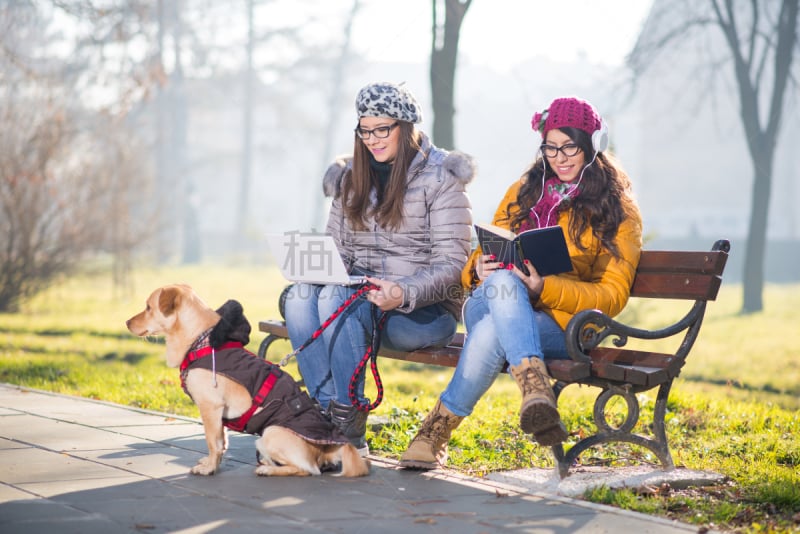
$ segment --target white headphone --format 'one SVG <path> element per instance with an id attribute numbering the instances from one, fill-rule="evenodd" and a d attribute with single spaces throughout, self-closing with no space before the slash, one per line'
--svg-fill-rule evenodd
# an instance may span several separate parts
<path id="1" fill-rule="evenodd" d="M 605 121 L 601 119 L 601 123 L 600 128 L 592 133 L 591 140 L 593 148 L 595 153 L 604 151 L 608 148 L 609 142 L 609 138 L 608 129 Z"/>

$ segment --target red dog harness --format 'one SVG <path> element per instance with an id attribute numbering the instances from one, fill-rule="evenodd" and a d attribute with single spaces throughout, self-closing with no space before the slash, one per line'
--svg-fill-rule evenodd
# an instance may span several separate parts
<path id="1" fill-rule="evenodd" d="M 269 394 L 279 377 L 280 371 L 273 364 L 269 374 L 253 397 L 253 401 L 251 406 L 246 412 L 236 419 L 223 419 L 223 425 L 232 430 L 242 432 L 253 415 L 256 410 L 261 406 Z M 210 346 L 206 346 L 187 353 L 180 366 L 181 384 L 184 391 L 188 394 L 185 382 L 189 367 L 193 362 L 210 355 L 212 356 L 212 371 L 216 381 L 216 359 L 215 348 Z M 243 348 L 243 344 L 239 342 L 227 342 L 218 348 L 219 351 L 234 349 L 240 349 L 255 358 L 258 358 L 255 354 Z"/>
<path id="2" fill-rule="evenodd" d="M 279 366 L 257 356 L 244 348 L 249 340 L 250 326 L 238 302 L 228 300 L 217 312 L 221 317 L 220 322 L 202 333 L 188 349 L 180 366 L 181 381 L 184 391 L 188 394 L 187 385 L 188 371 L 202 369 L 213 373 L 215 387 L 217 372 L 246 389 L 252 400 L 250 407 L 241 416 L 234 419 L 220 419 L 226 429 L 260 436 L 269 425 L 282 427 L 308 442 L 320 445 L 342 445 L 350 442 L 338 427 L 323 415 L 320 409 L 289 373 L 282 371 Z"/>

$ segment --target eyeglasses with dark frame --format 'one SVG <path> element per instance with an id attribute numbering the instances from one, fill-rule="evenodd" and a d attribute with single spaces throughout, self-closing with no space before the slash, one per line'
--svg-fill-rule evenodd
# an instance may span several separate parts
<path id="1" fill-rule="evenodd" d="M 364 140 L 368 139 L 372 135 L 379 139 L 383 139 L 389 137 L 392 129 L 399 125 L 397 121 L 392 124 L 387 126 L 381 126 L 371 129 L 367 129 L 357 126 L 354 130 L 356 134 L 360 139 Z"/>
<path id="2" fill-rule="evenodd" d="M 542 144 L 540 147 L 544 155 L 549 158 L 553 158 L 557 156 L 560 150 L 566 157 L 572 157 L 576 155 L 581 149 L 579 145 L 573 143 L 569 143 L 560 147 L 552 146 L 554 145 Z"/>

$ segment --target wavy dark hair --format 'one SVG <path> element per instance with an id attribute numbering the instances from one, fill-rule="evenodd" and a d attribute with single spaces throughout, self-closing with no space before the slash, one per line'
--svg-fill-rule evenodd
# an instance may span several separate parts
<path id="1" fill-rule="evenodd" d="M 612 155 L 600 151 L 592 164 L 586 167 L 580 185 L 580 194 L 571 200 L 572 211 L 569 224 L 569 233 L 572 241 L 576 243 L 579 249 L 586 250 L 586 246 L 579 239 L 589 226 L 594 236 L 616 257 L 620 256 L 615 240 L 618 229 L 623 220 L 636 211 L 635 201 L 632 195 L 630 179 Z M 506 215 L 512 230 L 518 231 L 523 222 L 529 218 L 531 209 L 541 197 L 543 182 L 556 175 L 546 158 L 540 154 L 523 175 L 524 182 L 520 189 L 516 200 L 509 203 L 506 207 Z M 585 165 L 590 162 L 594 153 L 590 136 L 582 130 L 569 127 L 564 127 L 559 129 L 579 146 L 585 156 Z M 510 215 L 515 207 L 519 210 L 512 216 Z"/>
<path id="2" fill-rule="evenodd" d="M 409 121 L 397 121 L 399 133 L 398 151 L 394 160 L 388 182 L 372 214 L 370 203 L 370 190 L 379 186 L 375 171 L 370 167 L 371 154 L 359 137 L 354 134 L 354 152 L 352 166 L 348 176 L 343 181 L 342 194 L 344 215 L 356 231 L 366 231 L 365 217 L 369 214 L 374 215 L 378 223 L 384 228 L 395 230 L 400 226 L 403 220 L 403 209 L 408 170 L 414 158 L 421 150 L 419 133 Z"/>

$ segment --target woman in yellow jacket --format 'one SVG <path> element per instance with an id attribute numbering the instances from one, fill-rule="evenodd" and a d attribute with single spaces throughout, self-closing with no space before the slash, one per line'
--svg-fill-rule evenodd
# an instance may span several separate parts
<path id="1" fill-rule="evenodd" d="M 584 309 L 599 309 L 613 317 L 622 310 L 627 301 L 641 252 L 641 218 L 626 174 L 607 151 L 608 131 L 594 108 L 586 101 L 572 97 L 555 99 L 546 110 L 533 116 L 532 127 L 543 136 L 538 158 L 518 181 L 511 186 L 496 211 L 493 224 L 518 232 L 560 224 L 565 233 L 573 267 L 571 272 L 541 277 L 527 260 L 527 274 L 513 265 L 505 265 L 475 249 L 462 273 L 462 284 L 473 291 L 462 310 L 468 335 L 453 377 L 400 460 L 401 467 L 430 470 L 446 463 L 448 438 L 507 364 L 523 395 L 519 426 L 543 445 L 553 445 L 564 441 L 568 435 L 559 415 L 543 358 L 567 358 L 564 330 L 572 315 Z"/>

